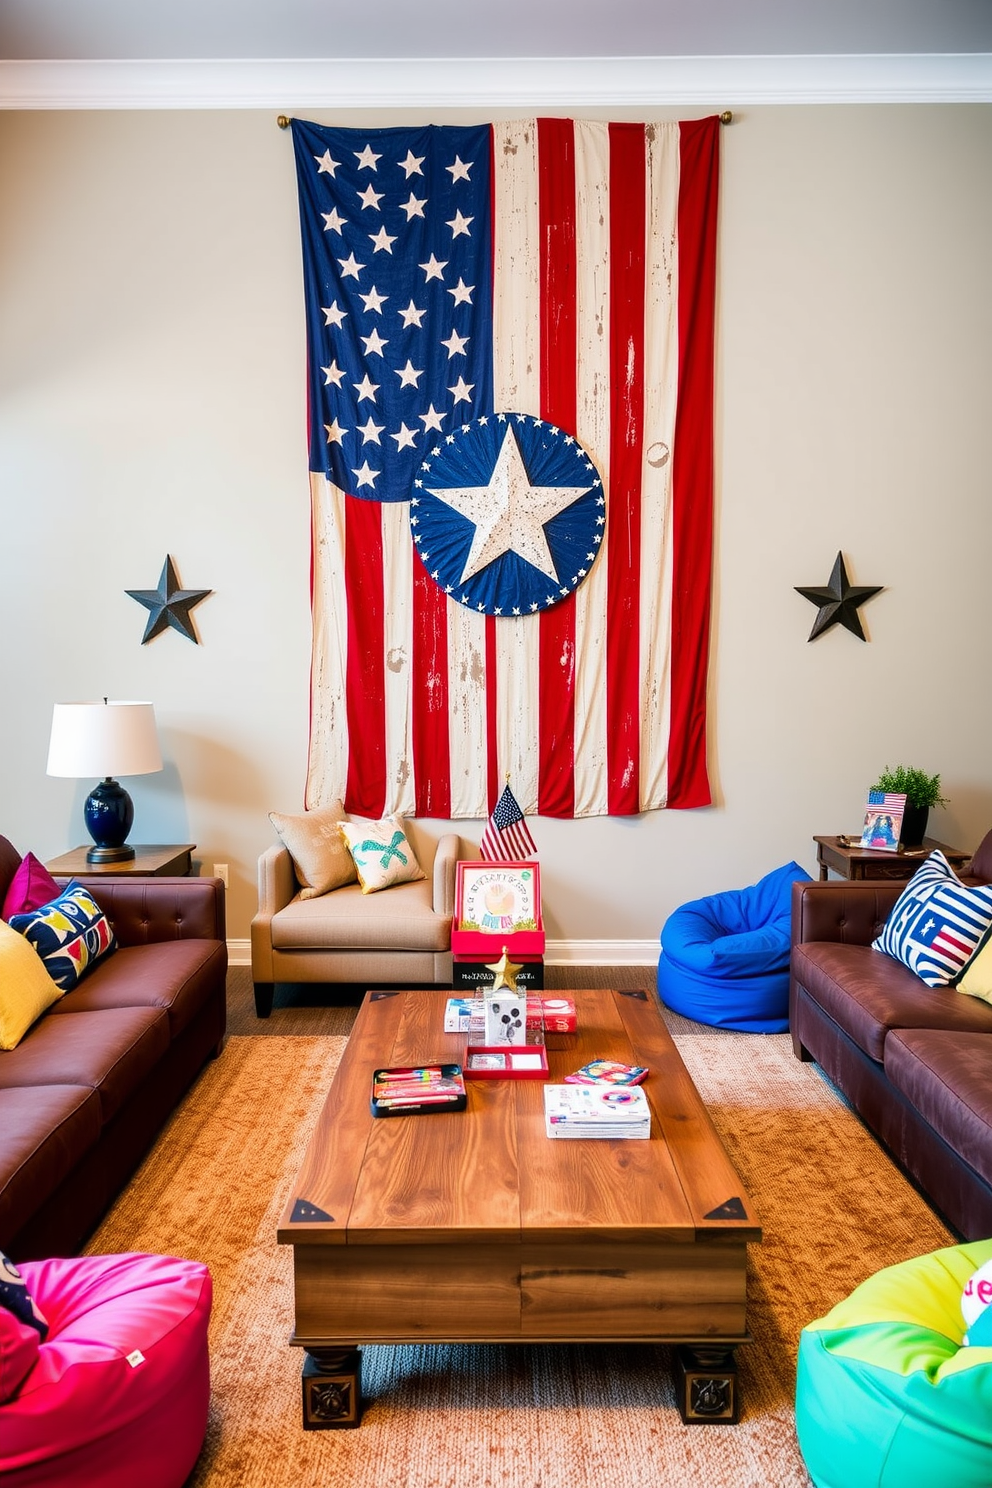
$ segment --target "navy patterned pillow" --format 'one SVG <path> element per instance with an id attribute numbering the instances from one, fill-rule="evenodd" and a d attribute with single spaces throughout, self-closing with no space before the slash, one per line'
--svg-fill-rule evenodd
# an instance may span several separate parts
<path id="1" fill-rule="evenodd" d="M 940 851 L 935 849 L 913 876 L 896 902 L 880 935 L 873 943 L 874 948 L 900 961 L 931 987 L 943 986 L 953 982 L 974 953 L 992 922 L 992 886 L 967 886 L 961 883 Z"/>
<path id="2" fill-rule="evenodd" d="M 50 976 L 63 991 L 70 991 L 96 962 L 116 949 L 116 939 L 106 916 L 83 885 L 74 880 L 56 899 L 36 910 L 11 917 L 9 925 L 27 938 L 40 956 Z"/>
<path id="3" fill-rule="evenodd" d="M 43 1342 L 48 1332 L 48 1323 L 30 1295 L 17 1266 L 0 1250 L 0 1305 L 6 1308 L 22 1323 L 37 1329 Z"/>

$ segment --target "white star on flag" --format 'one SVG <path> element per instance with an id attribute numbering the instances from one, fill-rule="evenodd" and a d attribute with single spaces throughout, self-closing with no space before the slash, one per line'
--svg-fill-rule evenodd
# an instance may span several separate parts
<path id="1" fill-rule="evenodd" d="M 375 480 L 379 472 L 371 470 L 366 460 L 360 468 L 354 469 L 353 472 L 357 478 L 357 482 L 359 487 L 366 485 L 370 486 L 374 489 Z"/>
<path id="2" fill-rule="evenodd" d="M 376 193 L 371 183 L 364 191 L 357 193 L 363 204 L 363 208 L 372 208 L 376 210 L 381 210 L 378 205 L 385 193 Z"/>
<path id="3" fill-rule="evenodd" d="M 412 220 L 414 216 L 421 218 L 425 217 L 423 209 L 427 203 L 427 199 L 417 199 L 411 190 L 409 201 L 400 204 L 400 209 L 406 213 L 408 223 Z"/>
<path id="4" fill-rule="evenodd" d="M 360 152 L 354 152 L 359 163 L 359 168 L 367 168 L 374 171 L 377 169 L 376 162 L 381 158 L 381 154 L 373 154 L 370 144 L 366 144 L 364 150 Z"/>
<path id="5" fill-rule="evenodd" d="M 475 487 L 426 489 L 474 523 L 475 533 L 459 582 L 463 583 L 508 551 L 513 552 L 555 581 L 558 577 L 543 526 L 592 487 L 541 487 L 531 485 L 513 430 L 507 431 L 488 485 Z"/>

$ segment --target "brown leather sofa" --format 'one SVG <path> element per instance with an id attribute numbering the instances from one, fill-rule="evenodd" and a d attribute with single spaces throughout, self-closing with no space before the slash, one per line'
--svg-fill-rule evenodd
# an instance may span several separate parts
<path id="1" fill-rule="evenodd" d="M 79 876 L 110 919 L 120 947 L 45 1013 L 13 1050 L 0 1052 L 0 1249 L 19 1260 L 74 1253 L 135 1170 L 163 1124 L 208 1059 L 220 1052 L 226 1026 L 226 957 L 224 885 L 219 879 Z M 0 902 L 21 858 L 7 840 L 0 836 Z"/>
<path id="2" fill-rule="evenodd" d="M 969 1240 L 992 1236 L 992 1005 L 950 987 L 930 988 L 896 960 L 871 948 L 905 884 L 881 882 L 803 882 L 793 885 L 790 1026 L 796 1056 L 816 1061 L 903 1168 L 916 1181 L 954 1229 Z M 988 834 L 966 870 L 966 882 L 992 882 L 992 832 Z"/>

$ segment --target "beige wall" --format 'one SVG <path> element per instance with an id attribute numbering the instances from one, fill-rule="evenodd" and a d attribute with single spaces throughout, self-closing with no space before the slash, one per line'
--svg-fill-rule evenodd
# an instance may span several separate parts
<path id="1" fill-rule="evenodd" d="M 710 742 L 715 807 L 628 820 L 536 821 L 549 934 L 554 941 L 653 941 L 667 913 L 686 898 L 747 882 L 792 857 L 813 869 L 812 833 L 855 829 L 865 789 L 881 766 L 901 761 L 941 772 L 950 805 L 931 819 L 936 836 L 972 848 L 992 823 L 992 631 L 985 597 L 990 550 L 992 107 L 979 105 L 753 109 L 724 131 L 719 275 L 716 564 Z M 305 779 L 309 681 L 308 526 L 300 253 L 291 141 L 268 112 L 0 114 L 0 611 L 4 713 L 0 738 L 0 831 L 45 858 L 84 840 L 80 808 L 89 784 L 47 778 L 45 764 L 52 702 L 104 695 L 154 700 L 167 770 L 128 782 L 136 804 L 135 841 L 195 841 L 200 862 L 231 864 L 230 936 L 244 939 L 254 906 L 256 854 L 273 839 L 266 811 L 301 809 Z M 142 648 L 144 613 L 123 590 L 155 587 L 166 551 L 174 555 L 183 585 L 216 591 L 195 613 L 200 647 L 171 632 Z M 838 628 L 807 645 L 814 610 L 792 586 L 824 583 L 841 548 L 853 582 L 887 586 L 863 611 L 869 645 Z M 372 123 L 370 116 L 325 114 L 323 122 Z M 468 843 L 477 844 L 479 824 L 458 824 Z"/>

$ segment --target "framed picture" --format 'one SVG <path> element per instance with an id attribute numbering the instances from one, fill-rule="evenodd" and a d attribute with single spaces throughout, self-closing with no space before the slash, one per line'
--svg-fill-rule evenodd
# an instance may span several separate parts
<path id="1" fill-rule="evenodd" d="M 457 930 L 501 937 L 539 929 L 541 925 L 540 871 L 537 862 L 517 861 L 464 861 L 457 864 L 455 923 Z"/>
<path id="2" fill-rule="evenodd" d="M 906 799 L 905 793 L 886 793 L 879 791 L 869 791 L 860 846 L 874 850 L 898 852 L 901 828 Z"/>

